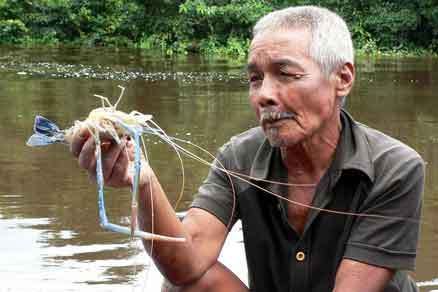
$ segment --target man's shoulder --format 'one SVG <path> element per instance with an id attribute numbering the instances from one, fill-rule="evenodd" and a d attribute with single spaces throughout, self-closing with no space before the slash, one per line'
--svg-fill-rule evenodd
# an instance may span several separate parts
<path id="1" fill-rule="evenodd" d="M 422 159 L 418 152 L 411 147 L 405 143 L 393 137 L 378 130 L 361 123 L 357 122 L 356 124 L 360 131 L 364 134 L 372 159 L 375 160 L 381 158 L 382 156 L 389 155 L 394 158 L 407 159 Z"/>
<path id="2" fill-rule="evenodd" d="M 231 137 L 230 140 L 223 145 L 222 148 L 235 150 L 244 149 L 248 152 L 257 151 L 259 147 L 263 144 L 265 140 L 265 136 L 261 127 L 255 127 L 250 129 Z"/>
<path id="3" fill-rule="evenodd" d="M 424 170 L 425 164 L 422 158 L 417 151 L 403 142 L 380 131 L 363 124 L 357 123 L 358 130 L 363 134 L 369 153 L 370 161 L 373 166 L 374 172 L 374 177 L 379 181 L 388 181 L 390 177 L 393 179 L 398 180 L 402 177 L 407 177 L 424 175 Z"/>
<path id="4" fill-rule="evenodd" d="M 257 143 L 261 144 L 263 143 L 265 139 L 265 135 L 261 127 L 257 126 L 249 129 L 236 135 L 232 137 L 231 136 L 230 142 L 234 144 L 236 146 L 240 146 L 245 145 L 249 143 Z"/>
<path id="5" fill-rule="evenodd" d="M 260 148 L 265 142 L 266 138 L 261 127 L 255 127 L 234 136 L 230 138 L 230 140 L 221 147 L 219 151 L 221 153 L 222 157 L 229 161 L 232 160 L 236 167 L 241 168 L 249 168 L 252 164 L 256 155 Z"/>

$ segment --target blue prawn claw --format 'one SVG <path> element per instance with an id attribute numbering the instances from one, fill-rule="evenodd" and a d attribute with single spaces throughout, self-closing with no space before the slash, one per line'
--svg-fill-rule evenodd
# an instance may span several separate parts
<path id="1" fill-rule="evenodd" d="M 35 118 L 33 130 L 34 134 L 30 137 L 26 143 L 27 146 L 35 147 L 38 146 L 45 146 L 56 143 L 64 142 L 64 133 L 55 123 L 44 117 L 37 115 Z"/>

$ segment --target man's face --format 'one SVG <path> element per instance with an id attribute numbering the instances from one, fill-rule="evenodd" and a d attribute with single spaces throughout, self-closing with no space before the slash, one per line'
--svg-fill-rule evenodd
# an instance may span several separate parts
<path id="1" fill-rule="evenodd" d="M 251 43 L 248 61 L 248 75 L 250 84 L 249 93 L 250 103 L 254 108 L 266 135 L 273 146 L 291 146 L 304 141 L 316 134 L 323 134 L 337 123 L 339 116 L 335 86 L 334 75 L 327 78 L 321 71 L 319 66 L 308 54 L 310 35 L 307 29 L 294 29 L 261 34 L 256 36 Z"/>

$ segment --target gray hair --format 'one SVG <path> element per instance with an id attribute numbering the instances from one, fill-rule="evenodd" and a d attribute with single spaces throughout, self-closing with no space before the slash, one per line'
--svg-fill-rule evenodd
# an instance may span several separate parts
<path id="1" fill-rule="evenodd" d="M 253 29 L 253 37 L 265 32 L 271 32 L 280 29 L 290 29 L 303 27 L 309 29 L 311 36 L 309 47 L 309 56 L 318 63 L 323 73 L 328 76 L 339 67 L 348 62 L 354 65 L 354 55 L 353 46 L 350 33 L 345 22 L 341 17 L 327 9 L 314 6 L 298 6 L 275 11 L 268 14 L 260 19 L 255 25 Z"/>

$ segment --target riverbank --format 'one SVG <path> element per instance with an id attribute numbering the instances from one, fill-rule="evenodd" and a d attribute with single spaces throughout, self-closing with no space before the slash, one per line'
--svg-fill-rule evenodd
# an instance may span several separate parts
<path id="1" fill-rule="evenodd" d="M 38 39 L 28 39 L 25 44 L 4 44 L 3 47 L 15 47 L 21 49 L 55 48 L 88 49 L 112 49 L 116 50 L 123 49 L 138 49 L 150 52 L 163 57 L 184 57 L 190 55 L 206 59 L 224 59 L 233 62 L 241 63 L 246 61 L 250 40 L 239 41 L 235 40 L 231 42 L 226 46 L 222 46 L 212 42 L 199 45 L 167 45 L 156 40 L 146 40 L 139 43 L 133 43 L 129 42 L 119 46 L 115 44 L 102 44 L 98 46 L 80 44 L 76 42 L 62 43 L 58 42 L 48 43 L 44 43 Z M 438 52 L 429 49 L 412 47 L 408 48 L 392 48 L 372 46 L 366 46 L 362 47 L 355 47 L 355 53 L 356 57 L 422 57 L 438 58 Z"/>

